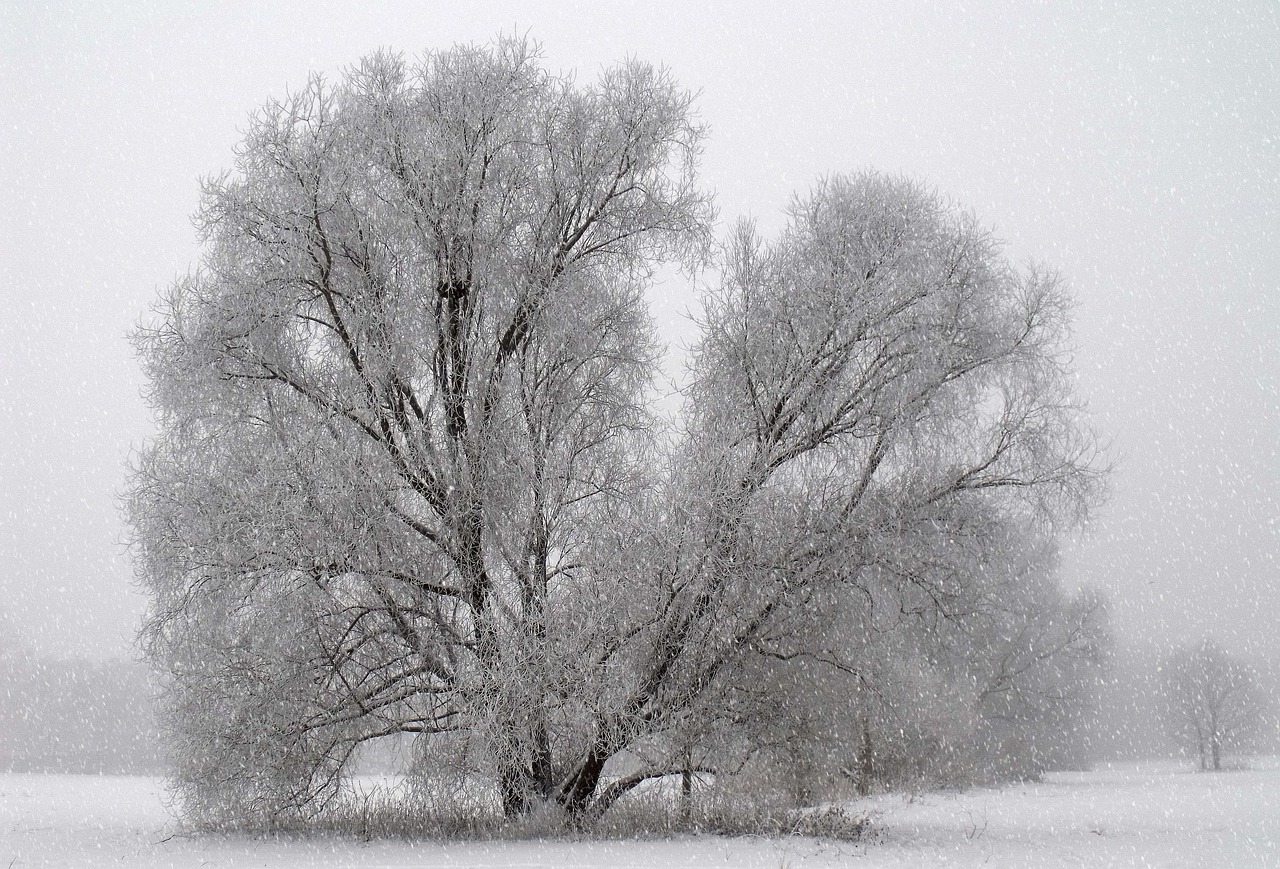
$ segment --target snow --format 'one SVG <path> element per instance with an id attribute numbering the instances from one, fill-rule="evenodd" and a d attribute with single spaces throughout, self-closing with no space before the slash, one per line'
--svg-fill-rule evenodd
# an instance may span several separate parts
<path id="1" fill-rule="evenodd" d="M 1045 782 L 963 792 L 875 796 L 853 805 L 875 814 L 875 833 L 870 842 L 855 845 L 802 838 L 719 837 L 707 836 L 641 841 L 364 842 L 349 838 L 319 837 L 175 836 L 159 780 L 145 777 L 0 774 L 0 867 L 66 866 L 221 867 L 546 867 L 669 869 L 699 866 L 750 867 L 1010 867 L 1155 866 L 1166 867 L 1280 867 L 1280 760 L 1257 761 L 1251 770 L 1201 774 L 1172 763 L 1118 765 L 1087 773 L 1053 773 Z"/>
<path id="2" fill-rule="evenodd" d="M 914 802 L 900 797 L 880 797 L 876 802 L 881 815 L 882 842 L 874 848 L 872 866 L 1023 866 L 1048 867 L 1112 866 L 1213 867 L 1280 866 L 1280 768 L 1274 760 L 1258 764 L 1254 770 L 1199 774 L 1177 764 L 1118 765 L 1088 773 L 1058 773 L 1046 777 L 1046 782 L 950 795 L 932 794 Z"/>

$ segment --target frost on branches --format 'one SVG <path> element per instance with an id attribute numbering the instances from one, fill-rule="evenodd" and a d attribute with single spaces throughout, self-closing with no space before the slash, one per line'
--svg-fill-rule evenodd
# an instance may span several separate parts
<path id="1" fill-rule="evenodd" d="M 580 818 L 596 817 L 645 779 L 694 770 L 728 775 L 774 744 L 789 697 L 811 689 L 786 668 L 801 661 L 834 678 L 864 669 L 876 603 L 897 607 L 916 627 L 975 620 L 996 575 L 1030 541 L 1080 517 L 1097 496 L 1099 469 L 1065 366 L 1067 295 L 1052 273 L 1012 268 L 983 227 L 914 182 L 871 174 L 832 178 L 793 204 L 786 229 L 771 241 L 742 224 L 720 248 L 711 244 L 713 206 L 694 175 L 703 137 L 687 95 L 663 72 L 627 61 L 587 87 L 546 73 L 525 42 L 431 53 L 418 65 L 376 54 L 332 84 L 319 80 L 253 117 L 232 173 L 206 182 L 198 221 L 205 249 L 200 269 L 162 294 L 154 323 L 137 334 L 160 432 L 135 462 L 128 494 L 138 572 L 151 597 L 144 648 L 166 683 L 163 714 L 175 757 L 174 784 L 188 814 L 208 822 L 274 823 L 324 810 L 359 745 L 386 735 L 417 734 L 419 773 L 489 787 L 507 817 L 551 803 Z M 714 267 L 682 423 L 672 432 L 648 409 L 660 353 L 645 298 L 655 268 L 672 260 Z"/>

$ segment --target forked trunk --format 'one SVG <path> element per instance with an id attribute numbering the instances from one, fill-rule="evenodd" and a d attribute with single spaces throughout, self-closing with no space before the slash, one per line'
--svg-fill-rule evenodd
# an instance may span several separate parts
<path id="1" fill-rule="evenodd" d="M 596 792 L 608 755 L 598 746 L 594 746 L 579 766 L 575 774 L 562 785 L 557 796 L 558 801 L 570 815 L 579 817 L 583 816 L 590 805 L 592 797 Z"/>

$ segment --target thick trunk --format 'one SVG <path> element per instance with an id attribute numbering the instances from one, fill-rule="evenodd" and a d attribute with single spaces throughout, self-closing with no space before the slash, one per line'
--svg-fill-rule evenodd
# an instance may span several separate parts
<path id="1" fill-rule="evenodd" d="M 521 731 L 527 726 L 518 715 L 504 714 L 491 737 L 495 739 L 495 758 L 498 765 L 497 780 L 501 805 L 504 816 L 509 819 L 521 816 L 531 808 L 531 794 L 536 790 L 522 745 Z M 473 627 L 477 659 L 495 682 L 500 681 L 496 676 L 502 669 L 502 655 L 498 633 L 492 615 L 488 610 L 489 579 L 479 552 L 480 537 L 476 526 L 477 533 L 465 535 L 464 540 L 471 545 L 468 550 L 472 578 L 470 583 L 469 598 L 474 620 Z"/>
<path id="2" fill-rule="evenodd" d="M 1212 770 L 1217 771 L 1221 770 L 1221 741 L 1216 735 L 1211 741 Z"/>
<path id="3" fill-rule="evenodd" d="M 511 728 L 510 739 L 499 759 L 503 765 L 499 773 L 499 787 L 504 815 L 509 819 L 526 814 L 539 804 L 555 798 L 555 783 L 553 779 L 552 758 L 545 721 L 541 715 L 537 715 L 532 723 L 515 720 L 509 721 L 507 726 Z M 528 736 L 532 742 L 532 758 L 521 738 Z M 528 727 L 528 733 L 517 733 L 517 728 Z"/>
<path id="4" fill-rule="evenodd" d="M 499 777 L 499 786 L 503 813 L 506 818 L 513 819 L 525 814 L 531 807 L 529 780 L 527 772 L 514 763 L 501 770 Z"/>
<path id="5" fill-rule="evenodd" d="M 540 721 L 536 729 L 535 738 L 535 754 L 533 759 L 532 774 L 533 781 L 539 795 L 543 800 L 553 798 L 555 786 L 552 761 L 552 756 L 545 722 Z"/>
<path id="6" fill-rule="evenodd" d="M 500 768 L 499 785 L 504 816 L 510 819 L 525 815 L 554 796 L 551 766 L 551 756 L 545 723 L 541 715 L 534 715 L 532 720 L 513 715 L 506 723 L 508 740 L 499 755 Z"/>

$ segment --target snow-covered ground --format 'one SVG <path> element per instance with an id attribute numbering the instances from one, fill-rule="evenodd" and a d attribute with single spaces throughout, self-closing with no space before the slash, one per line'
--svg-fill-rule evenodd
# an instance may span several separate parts
<path id="1" fill-rule="evenodd" d="M 786 839 L 695 837 L 666 840 L 585 842 L 551 841 L 441 843 L 393 841 L 364 842 L 339 838 L 257 838 L 237 836 L 174 837 L 158 781 L 146 778 L 0 774 L 0 869 L 37 866 L 250 867 L 592 867 L 769 867 L 1066 867 L 1100 866 L 1219 867 L 1280 867 L 1280 763 L 1270 759 L 1247 771 L 1200 774 L 1171 763 L 1116 766 L 1089 773 L 1054 774 L 1045 783 L 910 797 L 881 795 L 855 805 L 876 815 L 873 840 L 856 846 L 801 838 Z"/>

